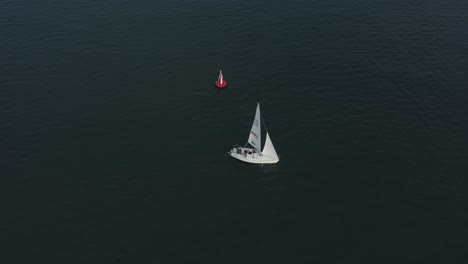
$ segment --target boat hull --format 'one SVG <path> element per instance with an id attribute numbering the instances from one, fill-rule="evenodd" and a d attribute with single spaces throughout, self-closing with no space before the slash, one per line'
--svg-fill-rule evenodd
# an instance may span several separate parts
<path id="1" fill-rule="evenodd" d="M 280 160 L 279 159 L 265 155 L 262 154 L 257 152 L 254 152 L 254 149 L 246 148 L 239 148 L 240 150 L 239 152 L 237 148 L 233 148 L 230 152 L 230 156 L 241 161 L 254 164 L 272 164 L 276 163 Z"/>

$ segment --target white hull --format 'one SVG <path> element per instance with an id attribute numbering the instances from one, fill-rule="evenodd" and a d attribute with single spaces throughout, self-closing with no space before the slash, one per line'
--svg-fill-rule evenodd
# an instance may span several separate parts
<path id="1" fill-rule="evenodd" d="M 276 163 L 280 160 L 277 158 L 268 156 L 257 152 L 253 153 L 254 149 L 248 148 L 240 148 L 240 152 L 239 154 L 237 148 L 233 148 L 230 152 L 230 154 L 232 157 L 244 162 L 256 164 L 269 164 Z M 244 152 L 247 151 L 247 153 Z"/>

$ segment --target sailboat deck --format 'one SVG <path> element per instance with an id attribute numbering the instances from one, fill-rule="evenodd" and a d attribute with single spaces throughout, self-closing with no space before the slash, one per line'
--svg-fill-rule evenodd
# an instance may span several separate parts
<path id="1" fill-rule="evenodd" d="M 249 148 L 244 148 L 240 147 L 238 148 L 234 148 L 229 152 L 232 157 L 245 162 L 257 164 L 278 163 L 279 159 L 265 155 L 253 149 Z"/>

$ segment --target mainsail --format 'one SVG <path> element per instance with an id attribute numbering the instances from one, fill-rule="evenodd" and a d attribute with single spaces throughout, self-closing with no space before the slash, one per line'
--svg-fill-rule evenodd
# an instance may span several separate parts
<path id="1" fill-rule="evenodd" d="M 254 120 L 249 136 L 248 143 L 252 145 L 253 147 L 259 151 L 261 151 L 261 136 L 260 111 L 260 107 L 258 103 Z"/>
<path id="2" fill-rule="evenodd" d="M 268 133 L 268 131 L 266 137 L 265 145 L 263 149 L 262 154 L 268 156 L 272 157 L 276 159 L 279 159 L 274 147 Z"/>

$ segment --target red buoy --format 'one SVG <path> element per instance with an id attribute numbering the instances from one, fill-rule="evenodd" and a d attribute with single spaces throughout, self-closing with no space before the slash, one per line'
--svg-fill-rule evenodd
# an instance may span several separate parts
<path id="1" fill-rule="evenodd" d="M 218 79 L 217 80 L 215 84 L 217 88 L 223 89 L 224 88 L 227 86 L 227 82 L 224 80 L 223 75 L 221 70 L 220 70 Z"/>

